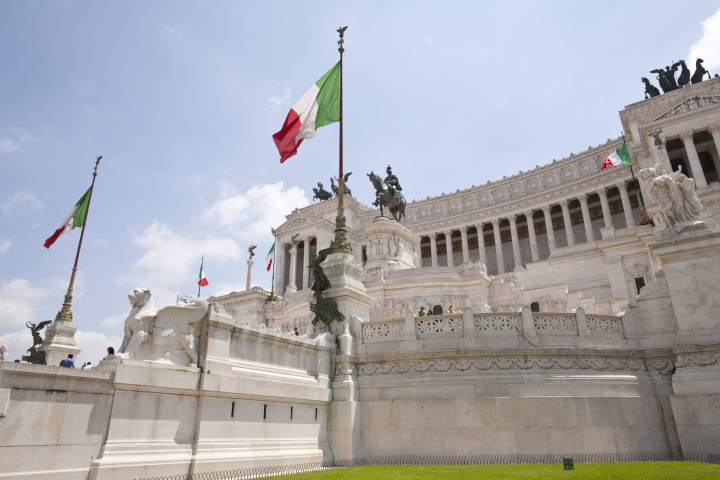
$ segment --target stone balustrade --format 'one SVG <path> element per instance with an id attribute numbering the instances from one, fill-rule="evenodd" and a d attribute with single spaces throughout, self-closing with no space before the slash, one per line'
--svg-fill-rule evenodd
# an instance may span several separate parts
<path id="1" fill-rule="evenodd" d="M 407 312 L 406 318 L 362 323 L 362 344 L 447 337 L 461 337 L 468 331 L 473 331 L 476 336 L 520 336 L 524 333 L 541 336 L 581 336 L 588 337 L 625 338 L 622 317 L 601 315 L 588 315 L 580 308 L 574 313 L 526 313 L 532 332 L 524 331 L 523 312 L 499 313 L 472 313 L 448 315 L 432 315 L 417 317 Z"/>

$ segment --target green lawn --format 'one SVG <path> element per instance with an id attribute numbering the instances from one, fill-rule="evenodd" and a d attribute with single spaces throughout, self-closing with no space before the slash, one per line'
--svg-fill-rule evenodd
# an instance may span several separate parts
<path id="1" fill-rule="evenodd" d="M 348 480 L 352 479 L 389 480 L 452 479 L 581 479 L 585 480 L 618 479 L 645 479 L 649 480 L 676 479 L 689 480 L 720 479 L 720 465 L 695 462 L 624 462 L 622 463 L 595 463 L 575 464 L 575 470 L 565 471 L 561 464 L 476 465 L 460 466 L 377 466 L 357 467 L 278 477 L 271 477 L 280 480 Z"/>

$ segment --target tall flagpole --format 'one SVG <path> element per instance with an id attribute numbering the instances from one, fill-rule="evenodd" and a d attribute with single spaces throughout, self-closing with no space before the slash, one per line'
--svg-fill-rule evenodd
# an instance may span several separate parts
<path id="1" fill-rule="evenodd" d="M 93 173 L 93 178 L 91 186 L 90 193 L 88 200 L 88 206 L 83 221 L 83 225 L 76 254 L 74 265 L 72 270 L 71 277 L 65 300 L 61 309 L 56 316 L 55 322 L 62 321 L 71 323 L 73 319 L 71 308 L 72 295 L 79 257 L 87 221 L 95 181 L 97 174 L 97 168 L 102 157 L 98 155 Z"/>
<path id="2" fill-rule="evenodd" d="M 276 301 L 276 296 L 274 291 L 275 277 L 276 259 L 277 241 L 277 237 L 274 237 L 274 243 L 272 263 L 273 273 L 272 272 L 271 291 L 270 296 L 267 301 Z"/>
<path id="3" fill-rule="evenodd" d="M 201 279 L 199 279 L 198 284 L 198 299 L 200 298 L 201 288 L 201 284 L 200 286 Z M 201 260 L 201 273 L 202 273 L 204 265 L 204 253 Z"/>
<path id="4" fill-rule="evenodd" d="M 342 73 L 343 69 L 344 37 L 344 33 L 348 26 L 337 29 L 340 39 L 338 42 L 340 55 L 339 108 L 339 167 L 338 190 L 338 211 L 336 219 L 335 239 L 332 243 L 331 247 L 335 253 L 352 253 L 352 247 L 347 238 L 346 219 L 344 211 L 344 183 L 343 160 L 343 75 Z"/>
<path id="5" fill-rule="evenodd" d="M 638 198 L 641 209 L 641 218 L 640 225 L 650 224 L 650 222 L 642 196 L 639 184 L 634 174 L 634 171 L 631 160 L 630 170 L 631 168 L 631 173 L 636 189 L 636 194 Z M 626 145 L 624 130 L 622 133 L 623 143 Z M 628 154 L 629 156 L 629 149 Z"/>

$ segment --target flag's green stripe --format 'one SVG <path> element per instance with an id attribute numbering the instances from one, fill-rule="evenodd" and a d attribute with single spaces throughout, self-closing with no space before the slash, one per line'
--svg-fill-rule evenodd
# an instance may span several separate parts
<path id="1" fill-rule="evenodd" d="M 201 280 L 202 276 L 203 268 L 201 264 L 201 267 L 199 273 L 199 277 Z"/>
<path id="2" fill-rule="evenodd" d="M 85 193 L 75 205 L 79 207 L 73 216 L 73 229 L 77 227 L 82 227 L 84 223 L 88 208 L 90 195 L 91 187 Z"/>
<path id="3" fill-rule="evenodd" d="M 340 104 L 339 93 L 340 71 L 340 62 L 339 62 L 319 80 L 316 83 L 319 89 L 317 97 L 318 109 L 315 125 L 315 129 L 339 121 L 340 117 Z"/>
<path id="4" fill-rule="evenodd" d="M 274 242 L 271 248 L 268 253 L 269 256 L 274 250 L 275 248 L 275 243 Z"/>
<path id="5" fill-rule="evenodd" d="M 624 143 L 617 151 L 618 156 L 622 159 L 622 165 L 624 166 L 629 165 L 633 165 L 632 164 L 628 150 L 626 144 Z"/>

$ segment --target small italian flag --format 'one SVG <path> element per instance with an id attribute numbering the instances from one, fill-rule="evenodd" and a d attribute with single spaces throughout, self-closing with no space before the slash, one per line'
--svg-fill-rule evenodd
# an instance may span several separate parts
<path id="1" fill-rule="evenodd" d="M 83 227 L 88 208 L 90 195 L 92 187 L 90 187 L 74 206 L 60 227 L 45 241 L 44 246 L 49 249 L 50 246 L 62 235 L 77 227 Z"/>
<path id="2" fill-rule="evenodd" d="M 339 62 L 319 80 L 297 101 L 288 114 L 281 130 L 272 136 L 281 156 L 280 163 L 297 154 L 297 149 L 303 140 L 315 137 L 317 133 L 317 128 L 340 121 L 340 101 L 339 96 L 340 64 Z"/>
<path id="3" fill-rule="evenodd" d="M 268 272 L 270 272 L 273 258 L 273 254 L 275 249 L 275 242 L 274 242 L 269 251 L 266 257 L 267 269 Z"/>
<path id="4" fill-rule="evenodd" d="M 605 160 L 602 167 L 602 170 L 609 166 L 621 166 L 632 165 L 632 164 L 627 147 L 624 142 L 623 145 L 609 156 Z"/>
<path id="5" fill-rule="evenodd" d="M 199 274 L 199 279 L 198 284 L 202 287 L 207 286 L 208 284 L 203 268 L 203 264 L 201 262 L 201 268 Z"/>

